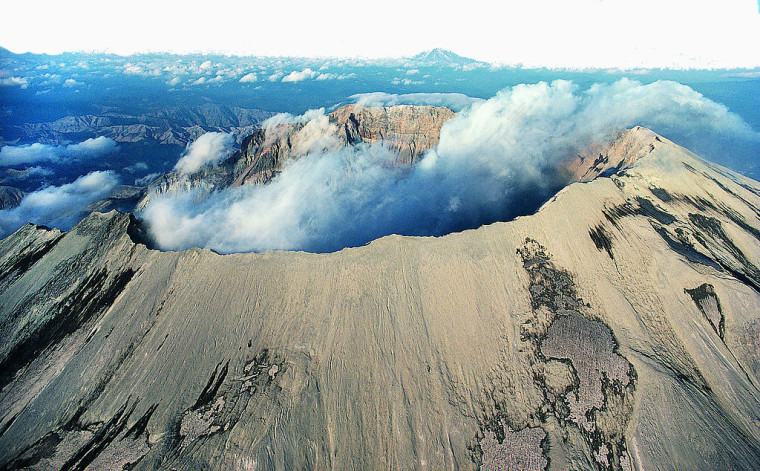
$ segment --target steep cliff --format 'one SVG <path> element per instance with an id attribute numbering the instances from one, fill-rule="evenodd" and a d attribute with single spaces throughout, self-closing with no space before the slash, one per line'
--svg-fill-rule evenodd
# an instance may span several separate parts
<path id="1" fill-rule="evenodd" d="M 286 162 L 309 153 L 364 143 L 374 143 L 382 141 L 389 149 L 398 155 L 398 163 L 402 165 L 414 162 L 427 150 L 437 146 L 442 125 L 456 113 L 444 107 L 401 105 L 389 107 L 359 107 L 355 105 L 347 105 L 329 114 L 302 121 L 282 121 L 258 128 L 242 142 L 240 150 L 218 165 L 203 168 L 193 175 L 181 175 L 177 172 L 166 174 L 148 186 L 145 197 L 137 204 L 137 209 L 142 209 L 153 196 L 176 190 L 193 188 L 206 192 L 230 186 L 267 183 L 278 173 Z"/>
<path id="2" fill-rule="evenodd" d="M 285 252 L 221 255 L 205 250 L 162 252 L 150 249 L 133 217 L 121 213 L 93 214 L 67 233 L 28 225 L 0 243 L 0 466 L 7 469 L 344 469 L 348 468 L 503 469 L 756 469 L 760 466 L 760 276 L 760 184 L 709 163 L 648 130 L 638 128 L 623 134 L 601 157 L 578 163 L 579 174 L 608 176 L 567 186 L 533 215 L 437 238 L 385 237 L 365 246 L 327 254 Z"/>
<path id="3" fill-rule="evenodd" d="M 349 105 L 338 109 L 330 114 L 330 118 L 340 129 L 341 137 L 350 144 L 361 142 L 372 143 L 382 141 L 398 154 L 401 163 L 411 163 L 417 160 L 426 150 L 436 147 L 440 138 L 441 127 L 448 120 L 454 117 L 455 112 L 443 107 L 400 105 L 389 107 L 362 107 L 355 105 Z"/>

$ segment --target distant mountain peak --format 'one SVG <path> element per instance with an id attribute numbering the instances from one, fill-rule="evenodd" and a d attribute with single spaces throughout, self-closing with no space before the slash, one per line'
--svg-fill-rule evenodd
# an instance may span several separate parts
<path id="1" fill-rule="evenodd" d="M 421 63 L 425 65 L 457 65 L 461 66 L 466 65 L 474 65 L 483 64 L 485 63 L 473 59 L 462 56 L 448 50 L 440 48 L 434 48 L 434 49 L 422 52 L 410 58 L 412 61 Z"/>

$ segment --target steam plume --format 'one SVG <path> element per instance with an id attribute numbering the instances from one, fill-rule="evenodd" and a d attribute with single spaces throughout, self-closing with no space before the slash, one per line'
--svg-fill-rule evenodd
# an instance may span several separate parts
<path id="1" fill-rule="evenodd" d="M 208 247 L 220 252 L 262 251 L 272 249 L 303 250 L 321 252 L 357 246 L 387 234 L 438 235 L 511 218 L 532 211 L 565 183 L 556 172 L 557 164 L 586 148 L 590 143 L 610 140 L 622 129 L 641 124 L 687 146 L 698 148 L 712 142 L 760 142 L 756 133 L 736 115 L 686 86 L 673 82 L 657 82 L 647 85 L 625 79 L 609 85 L 597 84 L 584 91 L 568 80 L 517 86 L 503 91 L 485 102 L 472 104 L 443 126 L 439 147 L 427 153 L 417 165 L 402 167 L 393 165 L 394 155 L 380 144 L 331 149 L 320 146 L 286 166 L 280 175 L 267 185 L 226 189 L 200 201 L 192 191 L 164 195 L 151 203 L 143 213 L 158 244 L 165 248 Z M 299 119 L 315 122 L 313 129 L 331 132 L 322 111 L 313 111 Z"/>

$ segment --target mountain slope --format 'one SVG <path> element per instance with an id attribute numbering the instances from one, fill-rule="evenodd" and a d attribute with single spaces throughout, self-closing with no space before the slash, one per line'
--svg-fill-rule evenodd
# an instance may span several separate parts
<path id="1" fill-rule="evenodd" d="M 143 246 L 140 228 L 129 215 L 93 213 L 68 233 L 28 225 L 0 243 L 0 403 L 0 466 L 11 469 L 118 468 L 133 462 L 135 469 L 327 468 L 530 469 L 751 469 L 760 468 L 760 271 L 760 185 L 707 162 L 643 128 L 624 133 L 609 155 L 577 164 L 585 172 L 609 176 L 567 186 L 534 215 L 438 238 L 384 237 L 366 246 L 328 254 L 278 252 L 221 256 L 204 249 L 162 253 Z"/>
<path id="2" fill-rule="evenodd" d="M 450 51 L 440 48 L 434 48 L 434 49 L 422 52 L 410 58 L 411 62 L 424 66 L 484 66 L 488 64 L 458 55 Z"/>
<path id="3" fill-rule="evenodd" d="M 13 187 L 0 185 L 0 210 L 17 206 L 23 198 L 23 192 Z"/>
<path id="4" fill-rule="evenodd" d="M 146 141 L 162 144 L 184 145 L 196 139 L 206 132 L 231 132 L 244 136 L 253 132 L 264 119 L 272 117 L 273 113 L 260 110 L 218 105 L 207 103 L 196 107 L 174 107 L 143 115 L 131 115 L 119 113 L 104 113 L 100 115 L 87 115 L 69 116 L 50 122 L 28 123 L 8 131 L 26 140 L 58 145 L 72 139 L 80 139 L 84 137 L 104 136 L 119 142 L 137 142 Z"/>

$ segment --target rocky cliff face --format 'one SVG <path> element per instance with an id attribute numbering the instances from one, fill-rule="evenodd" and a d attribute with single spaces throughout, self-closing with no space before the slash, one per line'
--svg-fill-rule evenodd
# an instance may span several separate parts
<path id="1" fill-rule="evenodd" d="M 242 142 L 240 150 L 225 161 L 212 167 L 205 167 L 193 175 L 185 176 L 175 173 L 166 174 L 149 186 L 145 197 L 137 204 L 137 209 L 142 209 L 154 195 L 178 190 L 193 188 L 204 193 L 229 186 L 267 183 L 278 173 L 286 162 L 309 153 L 364 143 L 382 142 L 398 155 L 398 163 L 402 165 L 414 162 L 427 150 L 438 145 L 442 125 L 456 113 L 444 107 L 402 105 L 390 107 L 359 107 L 349 104 L 327 115 L 303 122 L 281 122 L 257 129 Z"/>
<path id="2" fill-rule="evenodd" d="M 344 469 L 348 468 L 495 469 L 756 469 L 760 468 L 760 184 L 702 160 L 674 144 L 641 128 L 626 133 L 596 160 L 579 162 L 580 175 L 604 174 L 608 177 L 569 185 L 532 216 L 437 238 L 385 237 L 365 246 L 328 254 L 280 252 L 220 256 L 208 250 L 161 252 L 149 249 L 134 218 L 117 212 L 92 214 L 68 233 L 28 225 L 0 243 L 0 464 L 4 469 Z"/>
<path id="3" fill-rule="evenodd" d="M 439 141 L 441 127 L 448 120 L 454 117 L 455 113 L 447 108 L 430 106 L 399 105 L 391 107 L 361 107 L 354 105 L 347 105 L 330 114 L 330 119 L 339 127 L 341 135 L 349 144 L 361 142 L 373 143 L 382 141 L 398 154 L 401 163 L 413 163 L 428 149 L 436 147 Z"/>
<path id="4" fill-rule="evenodd" d="M 620 172 L 633 165 L 640 159 L 653 152 L 657 143 L 663 141 L 651 130 L 641 127 L 636 128 L 622 132 L 617 138 L 608 143 L 592 143 L 584 153 L 569 161 L 563 163 L 565 170 L 569 173 L 568 182 L 589 182 L 599 177 L 610 176 Z"/>

